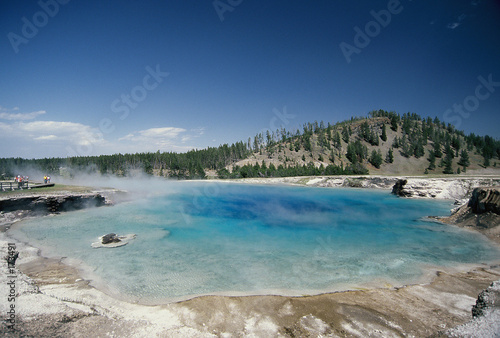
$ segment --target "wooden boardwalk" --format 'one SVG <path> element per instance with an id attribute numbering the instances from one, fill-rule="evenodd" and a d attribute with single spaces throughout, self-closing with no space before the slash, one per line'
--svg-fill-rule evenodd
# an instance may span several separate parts
<path id="1" fill-rule="evenodd" d="M 38 184 L 27 181 L 21 183 L 10 181 L 8 182 L 4 181 L 0 181 L 0 192 L 3 191 L 12 191 L 17 190 L 32 189 L 46 187 L 51 187 L 55 185 L 55 183 Z"/>

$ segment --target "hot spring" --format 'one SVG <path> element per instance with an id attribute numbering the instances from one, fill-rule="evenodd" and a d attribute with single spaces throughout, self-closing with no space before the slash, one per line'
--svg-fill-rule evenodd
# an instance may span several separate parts
<path id="1" fill-rule="evenodd" d="M 378 282 L 400 285 L 418 281 L 430 267 L 454 267 L 469 263 L 481 263 L 498 259 L 500 253 L 493 244 L 478 234 L 424 219 L 429 215 L 441 216 L 449 215 L 451 201 L 401 199 L 385 191 L 214 183 L 184 182 L 167 184 L 164 191 L 132 202 L 50 216 L 26 221 L 11 230 L 12 235 L 42 249 L 42 255 L 52 257 L 67 257 L 67 262 L 83 269 L 83 276 L 110 294 L 143 303 L 155 304 L 209 294 L 243 295 L 255 294 L 305 295 L 346 289 Z M 127 245 L 116 248 L 92 248 L 90 244 L 106 233 L 128 234 L 133 233 L 138 236 Z"/>

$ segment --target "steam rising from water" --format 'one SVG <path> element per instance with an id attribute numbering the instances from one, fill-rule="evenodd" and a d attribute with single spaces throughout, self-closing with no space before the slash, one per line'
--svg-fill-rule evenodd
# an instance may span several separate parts
<path id="1" fill-rule="evenodd" d="M 421 277 L 423 265 L 452 265 L 482 262 L 500 257 L 499 252 L 478 235 L 444 225 L 422 221 L 422 217 L 429 215 L 447 215 L 451 204 L 440 201 L 398 199 L 387 192 L 360 190 L 262 186 L 200 182 L 166 182 L 136 180 L 137 190 L 150 191 L 151 195 L 109 208 L 100 208 L 64 214 L 27 223 L 17 231 L 45 249 L 44 254 L 77 258 L 92 270 L 92 278 L 101 282 L 111 292 L 143 302 L 155 303 L 202 294 L 261 294 L 265 293 L 302 294 L 336 290 L 378 280 L 399 284 L 409 283 Z M 97 237 L 110 232 L 121 234 L 135 233 L 138 237 L 126 246 L 114 249 L 94 249 L 89 246 Z"/>

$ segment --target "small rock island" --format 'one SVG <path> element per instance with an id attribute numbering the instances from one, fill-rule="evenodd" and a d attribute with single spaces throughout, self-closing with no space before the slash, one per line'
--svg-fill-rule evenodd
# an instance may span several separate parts
<path id="1" fill-rule="evenodd" d="M 92 247 L 97 248 L 103 247 L 110 248 L 114 248 L 126 245 L 130 242 L 130 240 L 134 239 L 136 236 L 135 234 L 130 234 L 122 236 L 119 236 L 114 233 L 110 233 L 99 237 L 99 242 L 95 242 L 91 244 Z"/>

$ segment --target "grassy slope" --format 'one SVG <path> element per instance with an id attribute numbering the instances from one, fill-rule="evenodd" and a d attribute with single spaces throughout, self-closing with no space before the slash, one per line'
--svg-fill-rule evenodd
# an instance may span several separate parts
<path id="1" fill-rule="evenodd" d="M 313 161 L 317 167 L 321 164 L 325 166 L 332 163 L 329 159 L 331 151 L 325 148 L 321 148 L 316 141 L 318 136 L 314 134 L 311 140 L 313 150 L 311 157 L 311 152 L 305 151 L 303 147 L 297 152 L 289 150 L 290 142 L 281 143 L 284 149 L 279 153 L 278 146 L 274 146 L 274 152 L 271 154 L 263 148 L 262 153 L 257 152 L 252 154 L 249 158 L 240 161 L 234 164 L 241 166 L 258 162 L 260 165 L 264 160 L 267 166 L 272 163 L 276 166 L 282 164 L 293 165 L 303 165 Z M 413 157 L 407 158 L 400 154 L 400 149 L 393 149 L 394 157 L 394 163 L 390 164 L 384 162 L 379 170 L 365 160 L 364 164 L 372 175 L 423 175 L 429 164 L 428 157 L 429 150 L 433 148 L 433 143 L 430 140 L 425 147 L 425 156 L 418 158 Z M 368 149 L 368 155 L 369 157 L 373 149 L 380 150 L 384 159 L 388 151 L 392 146 L 395 137 L 402 138 L 403 134 L 400 126 L 396 132 L 390 129 L 389 119 L 384 117 L 377 117 L 368 119 L 369 124 L 380 136 L 382 124 L 386 123 L 387 141 L 380 140 L 379 146 L 372 146 L 368 143 L 362 140 L 362 144 L 366 145 Z M 468 174 L 477 173 L 493 173 L 500 174 L 500 166 L 487 168 L 482 167 L 483 157 L 474 151 L 469 152 L 470 161 L 471 165 L 467 169 Z M 342 140 L 342 149 L 338 152 L 333 146 L 331 142 L 331 147 L 334 151 L 336 159 L 333 164 L 338 165 L 342 162 L 344 167 L 350 163 L 345 156 L 347 149 L 347 144 Z M 359 139 L 357 133 L 361 124 L 366 120 L 350 122 L 353 133 L 350 138 L 350 142 Z M 436 160 L 436 170 L 429 171 L 429 175 L 441 175 L 444 169 L 438 166 L 440 159 Z M 455 172 L 458 167 L 457 163 L 460 158 L 454 158 L 453 163 L 453 168 Z M 320 154 L 324 157 L 322 163 L 317 159 Z M 341 127 L 337 127 L 333 132 L 338 131 L 341 135 Z M 303 155 L 305 156 L 305 161 L 301 160 Z M 491 165 L 495 164 L 495 160 L 492 160 Z M 231 170 L 232 165 L 227 168 Z M 465 146 L 465 141 L 461 143 Z"/>

